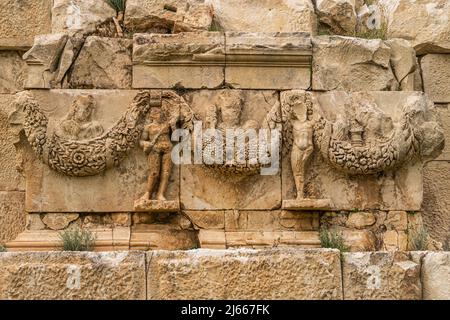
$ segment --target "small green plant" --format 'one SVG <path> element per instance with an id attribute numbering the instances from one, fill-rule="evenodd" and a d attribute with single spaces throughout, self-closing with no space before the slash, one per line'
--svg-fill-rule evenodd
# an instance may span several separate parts
<path id="1" fill-rule="evenodd" d="M 90 231 L 78 228 L 79 227 L 73 227 L 75 228 L 70 228 L 60 233 L 59 236 L 63 244 L 63 251 L 92 251 L 94 247 L 95 241 L 95 235 Z"/>
<path id="2" fill-rule="evenodd" d="M 320 238 L 321 246 L 324 248 L 328 248 L 337 249 L 341 251 L 341 252 L 345 252 L 349 250 L 349 247 L 345 245 L 344 240 L 342 234 L 337 232 L 338 231 L 330 231 L 324 228 L 322 228 L 320 232 Z"/>
<path id="3" fill-rule="evenodd" d="M 356 37 L 368 39 L 376 39 L 387 40 L 388 26 L 386 22 L 383 22 L 380 27 L 379 29 L 375 29 L 364 31 L 366 32 L 360 32 L 356 33 Z"/>
<path id="4" fill-rule="evenodd" d="M 425 227 L 421 226 L 416 230 L 412 230 L 409 237 L 410 249 L 413 251 L 422 251 L 427 250 L 429 242 L 429 238 L 427 229 Z"/>
<path id="5" fill-rule="evenodd" d="M 126 4 L 126 0 L 106 0 L 106 1 L 110 7 L 112 7 L 117 13 L 122 12 L 122 13 L 125 12 Z"/>
<path id="6" fill-rule="evenodd" d="M 209 29 L 209 31 L 214 32 L 223 31 L 223 29 L 217 20 L 213 19 L 212 23 Z"/>
<path id="7" fill-rule="evenodd" d="M 0 252 L 6 252 L 7 251 L 6 247 L 2 244 L 0 244 Z"/>

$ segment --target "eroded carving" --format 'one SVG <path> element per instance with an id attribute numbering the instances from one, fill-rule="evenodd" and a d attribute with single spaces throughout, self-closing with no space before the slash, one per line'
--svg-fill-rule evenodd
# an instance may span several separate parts
<path id="1" fill-rule="evenodd" d="M 22 124 L 26 136 L 36 155 L 52 169 L 70 176 L 90 176 L 98 174 L 113 166 L 117 166 L 129 150 L 135 146 L 141 134 L 146 113 L 150 107 L 151 95 L 149 91 L 142 91 L 136 95 L 132 104 L 122 117 L 111 129 L 97 137 L 89 138 L 97 135 L 102 131 L 99 125 L 94 122 L 89 121 L 92 112 L 93 104 L 92 98 L 86 97 L 76 98 L 70 112 L 55 130 L 48 126 L 49 122 L 47 118 L 40 109 L 37 101 L 30 92 L 23 92 L 16 95 L 16 111 L 10 117 L 11 124 Z M 21 118 L 20 113 L 23 113 L 23 122 L 16 121 Z"/>
<path id="2" fill-rule="evenodd" d="M 315 124 L 314 137 L 315 145 L 324 157 L 335 168 L 349 174 L 375 174 L 395 169 L 402 166 L 413 159 L 427 156 L 430 151 L 425 151 L 429 146 L 435 144 L 432 149 L 439 149 L 443 139 L 442 129 L 435 121 L 429 121 L 425 118 L 424 109 L 421 105 L 422 100 L 414 100 L 403 107 L 400 121 L 394 122 L 392 118 L 379 109 L 374 99 L 363 93 L 352 95 L 349 103 L 346 107 L 347 113 L 333 123 L 320 115 Z M 430 125 L 436 129 L 434 133 L 435 137 L 431 140 L 426 137 Z"/>

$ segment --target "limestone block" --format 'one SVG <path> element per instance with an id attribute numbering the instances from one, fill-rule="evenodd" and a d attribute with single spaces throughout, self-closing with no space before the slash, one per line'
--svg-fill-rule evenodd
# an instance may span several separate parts
<path id="1" fill-rule="evenodd" d="M 424 169 L 424 190 L 423 217 L 423 222 L 432 238 L 437 241 L 444 243 L 448 242 L 450 238 L 450 214 L 449 210 L 450 206 L 450 187 L 448 181 L 450 181 L 450 164 L 445 161 L 434 161 L 427 163 Z"/>
<path id="2" fill-rule="evenodd" d="M 70 223 L 74 221 L 79 218 L 79 214 L 75 213 L 46 213 L 42 219 L 43 222 L 49 229 L 54 230 L 62 230 L 68 227 Z"/>
<path id="3" fill-rule="evenodd" d="M 27 75 L 27 79 L 25 83 L 25 88 L 32 89 L 38 89 L 43 88 L 47 89 L 51 88 L 51 84 L 58 69 L 60 58 L 69 37 L 61 32 L 56 34 L 49 34 L 36 36 L 35 41 L 32 48 L 24 54 L 23 58 L 26 62 L 28 66 Z"/>
<path id="4" fill-rule="evenodd" d="M 344 299 L 349 300 L 417 300 L 421 299 L 420 264 L 414 262 L 410 254 L 406 252 L 360 252 L 356 253 L 343 253 L 343 269 Z"/>
<path id="5" fill-rule="evenodd" d="M 193 88 L 215 88 L 221 86 L 224 81 L 225 43 L 223 34 L 216 32 L 198 32 L 194 33 L 164 34 L 135 34 L 134 38 L 133 61 L 133 88 L 172 88 L 176 87 Z"/>
<path id="6" fill-rule="evenodd" d="M 376 240 L 375 236 L 373 232 L 369 230 L 361 230 L 343 229 L 336 232 L 341 232 L 345 245 L 349 247 L 349 250 L 353 252 L 366 251 L 372 251 L 376 250 Z"/>
<path id="7" fill-rule="evenodd" d="M 397 80 L 400 84 L 401 89 L 404 91 L 414 91 L 414 72 L 419 68 L 416 56 L 416 53 L 414 49 L 408 41 L 403 39 L 392 39 L 385 42 L 391 49 L 391 57 L 390 59 L 392 68 L 395 76 Z"/>
<path id="8" fill-rule="evenodd" d="M 339 252 L 335 250 L 300 250 L 296 249 L 248 250 L 206 250 L 202 249 L 182 252 L 153 252 L 149 258 L 148 273 L 148 298 L 152 300 L 157 299 L 273 299 L 342 299 Z"/>
<path id="9" fill-rule="evenodd" d="M 226 249 L 227 245 L 226 234 L 224 230 L 209 230 L 201 229 L 198 236 L 199 240 L 200 248 L 205 249 Z"/>
<path id="10" fill-rule="evenodd" d="M 0 51 L 0 94 L 14 93 L 22 90 L 23 89 L 25 74 L 25 64 L 21 57 L 22 53 L 19 51 Z"/>
<path id="11" fill-rule="evenodd" d="M 237 171 L 225 171 L 226 167 L 219 166 L 217 169 L 204 165 L 182 165 L 181 171 L 180 198 L 186 210 L 268 210 L 281 207 L 281 184 L 280 169 L 276 175 L 260 175 L 259 171 L 253 175 L 247 175 L 243 172 Z M 239 90 L 227 90 L 214 91 L 208 90 L 203 90 L 187 93 L 184 97 L 192 109 L 197 119 L 207 125 L 210 120 L 211 112 L 221 115 L 235 105 L 238 98 L 240 102 L 238 122 L 234 124 L 229 128 L 241 128 L 250 123 L 256 123 L 259 129 L 260 124 L 264 124 L 264 120 L 272 108 L 277 108 L 278 94 L 273 91 Z M 227 124 L 220 120 L 215 127 L 220 129 Z"/>
<path id="12" fill-rule="evenodd" d="M 435 157 L 439 154 L 443 147 L 444 136 L 442 127 L 438 124 L 434 105 L 423 93 L 415 92 L 371 92 L 359 93 L 335 92 L 312 93 L 313 114 L 319 115 L 334 123 L 339 130 L 348 130 L 352 128 L 351 119 L 360 119 L 364 132 L 363 142 L 368 146 L 372 140 L 375 146 L 379 143 L 371 138 L 372 134 L 389 137 L 396 125 L 404 120 L 406 110 L 421 110 L 409 126 L 423 129 L 423 154 L 414 160 L 401 162 L 395 169 L 384 169 L 378 174 L 352 174 L 344 167 L 351 161 L 351 157 L 340 166 L 337 158 L 330 157 L 327 147 L 317 142 L 316 146 L 320 146 L 313 155 L 305 180 L 305 196 L 314 199 L 330 199 L 336 210 L 355 211 L 362 211 L 366 209 L 387 210 L 419 211 L 422 203 L 422 166 L 427 159 Z M 291 199 L 295 194 L 295 187 L 289 157 L 283 157 L 282 178 L 283 182 L 282 187 L 283 199 Z M 409 144 L 399 141 L 395 149 L 400 150 Z M 370 159 L 381 157 L 374 155 Z M 365 112 L 361 109 L 363 104 Z"/>
<path id="13" fill-rule="evenodd" d="M 47 226 L 43 223 L 39 213 L 35 214 L 27 214 L 27 217 L 26 230 L 36 231 L 40 230 L 44 230 L 46 227 Z"/>
<path id="14" fill-rule="evenodd" d="M 450 54 L 428 54 L 421 59 L 421 63 L 424 87 L 424 90 L 431 99 L 436 103 L 450 103 L 450 95 L 449 91 L 450 85 Z"/>
<path id="15" fill-rule="evenodd" d="M 131 250 L 188 250 L 200 247 L 198 231 L 188 230 L 181 230 L 170 225 L 160 225 L 142 224 L 140 225 L 134 225 L 131 229 L 131 236 L 129 237 L 130 249 Z"/>
<path id="16" fill-rule="evenodd" d="M 131 73 L 132 65 L 131 57 L 132 53 L 132 40 L 127 39 L 107 38 L 92 36 L 87 38 L 81 51 L 73 66 L 73 68 L 68 78 L 68 84 L 70 88 L 101 89 L 126 89 L 131 88 L 132 77 Z"/>
<path id="17" fill-rule="evenodd" d="M 24 208 L 25 195 L 24 192 L 12 191 L 0 191 L 0 242 L 2 243 L 13 239 L 21 232 L 25 229 L 26 220 L 26 216 Z"/>
<path id="18" fill-rule="evenodd" d="M 450 300 L 450 252 L 427 252 L 422 260 L 422 265 L 421 274 L 423 289 L 423 300 Z"/>
<path id="19" fill-rule="evenodd" d="M 225 211 L 189 211 L 185 213 L 190 217 L 190 218 L 195 226 L 202 229 L 225 229 Z"/>
<path id="20" fill-rule="evenodd" d="M 408 244 L 408 239 L 407 235 L 405 231 L 389 230 L 383 234 L 382 239 L 383 243 L 382 245 L 382 249 L 386 251 L 399 251 L 397 250 L 403 251 L 407 250 Z"/>
<path id="21" fill-rule="evenodd" d="M 318 231 L 290 231 L 286 230 L 278 231 L 226 231 L 225 235 L 227 248 L 252 248 L 257 249 L 262 248 L 285 247 L 290 247 L 295 246 L 298 248 L 320 248 L 321 245 Z"/>
<path id="22" fill-rule="evenodd" d="M 355 7 L 355 0 L 316 0 L 315 4 L 316 6 L 316 11 L 320 22 L 330 28 L 331 32 L 334 34 L 353 34 L 355 31 L 357 20 L 356 12 Z"/>
<path id="23" fill-rule="evenodd" d="M 400 231 L 406 231 L 408 227 L 408 219 L 407 212 L 403 211 L 389 211 L 387 215 L 386 219 L 384 223 L 389 230 L 394 229 Z"/>
<path id="24" fill-rule="evenodd" d="M 52 33 L 58 33 L 63 32 L 72 34 L 76 32 L 88 33 L 95 31 L 96 25 L 111 17 L 115 17 L 117 12 L 109 6 L 106 1 L 90 0 L 55 0 L 51 11 L 52 15 Z"/>
<path id="25" fill-rule="evenodd" d="M 89 252 L 77 253 L 72 252 L 14 253 L 0 254 L 0 298 L 5 299 L 41 299 L 46 300 L 63 299 L 72 300 L 85 299 L 89 300 L 128 299 L 145 299 L 146 295 L 145 278 L 145 253 L 139 252 L 128 252 L 94 253 Z"/>
<path id="26" fill-rule="evenodd" d="M 7 0 L 2 0 L 0 4 L 0 12 L 2 13 L 0 16 L 0 47 L 11 49 L 24 49 L 32 45 L 34 36 L 36 35 L 49 33 L 51 30 L 51 8 L 54 0 L 37 0 L 29 1 Z"/>
<path id="27" fill-rule="evenodd" d="M 450 138 L 450 113 L 449 106 L 448 104 L 445 104 L 441 105 L 436 105 L 436 110 L 439 116 L 439 120 L 443 127 L 445 136 L 447 142 L 446 142 L 443 150 L 442 153 L 436 160 L 450 160 L 450 143 L 448 143 L 448 142 Z"/>
<path id="28" fill-rule="evenodd" d="M 313 3 L 309 0 L 292 1 L 284 0 L 248 0 L 244 1 L 236 0 L 206 0 L 205 2 L 212 5 L 214 9 L 214 17 L 217 22 L 224 31 L 266 32 L 306 32 L 312 34 L 316 34 L 317 23 Z"/>
<path id="29" fill-rule="evenodd" d="M 390 61 L 392 53 L 390 48 L 382 41 L 378 39 L 371 40 L 338 36 L 320 36 L 313 38 L 313 49 L 312 86 L 313 90 L 333 90 L 362 91 L 366 90 L 381 91 L 397 90 L 399 85 L 394 75 L 390 65 Z"/>
<path id="30" fill-rule="evenodd" d="M 387 13 L 389 17 L 388 34 L 388 38 L 403 38 L 411 41 L 414 46 L 419 46 L 423 51 L 428 44 L 443 42 L 449 43 L 450 25 L 450 3 L 446 0 L 403 0 L 389 1 L 385 0 L 384 3 L 388 3 L 387 9 Z"/>
<path id="31" fill-rule="evenodd" d="M 226 84 L 234 88 L 249 89 L 308 89 L 310 86 L 310 81 L 311 73 L 310 69 L 312 54 L 311 41 L 309 35 L 304 33 L 261 33 L 227 32 L 225 36 L 226 38 L 226 61 L 225 78 Z"/>
<path id="32" fill-rule="evenodd" d="M 376 222 L 375 216 L 371 213 L 369 212 L 357 212 L 353 213 L 350 213 L 350 214 L 346 223 L 348 228 L 353 228 L 360 229 L 371 226 Z"/>
<path id="33" fill-rule="evenodd" d="M 170 0 L 166 1 L 158 0 L 128 0 L 126 4 L 125 26 L 129 31 L 147 33 L 174 33 L 186 31 L 209 31 L 213 18 L 213 11 L 211 6 L 207 4 L 202 0 L 191 0 L 187 1 L 177 0 Z"/>
<path id="34" fill-rule="evenodd" d="M 18 139 L 14 132 L 8 125 L 8 116 L 14 109 L 12 104 L 14 96 L 6 94 L 0 94 L 0 136 L 2 137 L 0 140 L 0 191 L 23 191 L 25 187 L 23 178 L 19 173 L 17 169 L 18 162 L 19 163 L 14 144 Z"/>
<path id="35" fill-rule="evenodd" d="M 147 157 L 141 148 L 135 144 L 120 163 L 101 174 L 83 177 L 72 177 L 55 171 L 38 159 L 31 153 L 25 173 L 27 181 L 27 202 L 26 207 L 28 212 L 74 213 L 85 212 L 134 212 L 134 202 L 144 194 L 147 181 L 148 171 Z M 81 96 L 93 100 L 92 112 L 86 124 L 92 130 L 88 131 L 82 131 L 71 139 L 95 138 L 104 133 L 109 132 L 123 116 L 130 107 L 138 91 L 116 90 L 49 90 L 47 91 L 34 91 L 33 94 L 39 105 L 40 110 L 49 118 L 49 135 L 52 130 L 56 130 L 64 137 L 73 137 L 63 124 L 63 122 L 74 107 Z M 177 166 L 172 167 L 166 199 L 179 202 L 179 170 Z"/>

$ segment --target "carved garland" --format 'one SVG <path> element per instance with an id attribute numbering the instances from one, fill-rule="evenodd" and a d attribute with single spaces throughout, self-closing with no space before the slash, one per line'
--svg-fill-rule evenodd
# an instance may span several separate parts
<path id="1" fill-rule="evenodd" d="M 24 125 L 25 134 L 34 151 L 39 158 L 52 169 L 66 175 L 79 177 L 96 175 L 113 166 L 117 166 L 124 157 L 136 144 L 142 132 L 146 114 L 151 106 L 150 101 L 150 92 L 145 91 L 137 94 L 131 106 L 114 126 L 108 132 L 97 138 L 81 141 L 66 140 L 53 133 L 47 136 L 48 119 L 40 110 L 37 102 L 31 94 L 27 93 L 25 99 L 19 98 L 17 102 L 18 106 L 22 108 L 25 116 Z"/>

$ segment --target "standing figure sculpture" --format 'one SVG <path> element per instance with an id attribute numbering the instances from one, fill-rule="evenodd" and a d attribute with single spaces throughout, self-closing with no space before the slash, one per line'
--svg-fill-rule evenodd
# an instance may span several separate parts
<path id="1" fill-rule="evenodd" d="M 293 144 L 291 152 L 291 163 L 297 194 L 297 199 L 304 199 L 304 188 L 306 172 L 309 163 L 314 150 L 313 139 L 313 126 L 311 122 L 308 118 L 308 111 L 306 105 L 296 100 L 293 106 L 294 111 L 292 115 L 291 123 L 292 123 Z"/>
<path id="2" fill-rule="evenodd" d="M 284 138 L 290 148 L 292 173 L 296 189 L 296 198 L 291 200 L 283 200 L 283 209 L 294 211 L 301 211 L 305 210 L 314 211 L 330 210 L 333 206 L 330 199 L 318 199 L 305 197 L 304 189 L 307 172 L 311 165 L 312 156 L 315 149 L 314 139 L 316 119 L 312 119 L 313 113 L 313 107 L 311 97 L 308 92 L 300 91 L 292 91 L 282 93 L 282 111 L 285 123 L 286 130 Z"/>
<path id="3" fill-rule="evenodd" d="M 148 175 L 148 179 L 146 192 L 143 198 L 146 200 L 151 200 L 157 184 L 159 182 L 156 195 L 156 200 L 161 201 L 166 201 L 165 194 L 167 189 L 172 168 L 172 162 L 171 158 L 172 144 L 170 137 L 171 124 L 165 120 L 163 112 L 160 107 L 154 107 L 149 112 L 149 116 L 150 123 L 145 126 L 140 142 L 140 146 L 148 157 L 148 166 L 149 170 Z"/>

